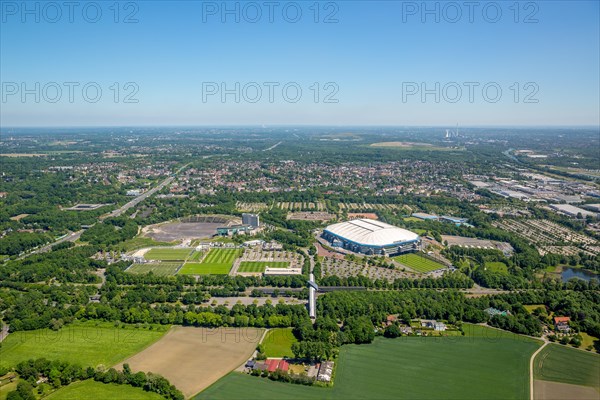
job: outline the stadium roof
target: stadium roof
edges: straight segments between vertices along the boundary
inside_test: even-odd
[[[383,222],[369,219],[358,219],[339,223],[328,226],[325,230],[332,234],[346,239],[359,244],[371,246],[383,246],[398,243],[408,242],[417,240],[419,236],[417,234],[410,231],[393,226]]]

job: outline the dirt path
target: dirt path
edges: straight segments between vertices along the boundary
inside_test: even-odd
[[[530,390],[530,400],[534,400],[534,362],[535,358],[540,351],[546,346],[547,346],[549,342],[544,339],[544,343],[537,351],[533,353],[530,359]]]

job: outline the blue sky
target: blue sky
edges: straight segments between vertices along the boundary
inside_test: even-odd
[[[465,2],[338,1],[330,2],[299,1],[215,2],[192,1],[170,2],[153,1],[119,2],[117,15],[113,2],[77,2],[71,17],[64,3],[28,2],[24,11],[22,3],[2,0],[0,34],[1,126],[314,124],[333,125],[541,125],[600,125],[599,1],[559,1],[519,2],[477,2],[471,16]],[[253,23],[258,8],[263,15]],[[73,89],[73,102],[69,98],[69,84]],[[231,90],[222,98],[222,88]],[[225,14],[224,3],[233,13]],[[269,21],[270,3],[274,19]],[[469,86],[474,89],[469,100]]]

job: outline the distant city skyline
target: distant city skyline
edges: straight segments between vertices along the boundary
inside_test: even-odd
[[[156,2],[82,3],[76,9],[52,8],[41,3],[2,2],[0,29],[0,127],[175,126],[382,126],[460,127],[596,127],[600,125],[600,6],[598,1],[521,2],[516,9],[513,2],[479,2],[470,10],[461,2],[342,1],[328,2],[275,2],[272,10],[265,2]]]

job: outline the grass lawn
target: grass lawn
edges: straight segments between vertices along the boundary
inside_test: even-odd
[[[231,265],[215,263],[206,263],[188,262],[183,265],[183,267],[179,270],[179,274],[202,275],[221,275],[228,274],[231,269]]]
[[[418,272],[425,273],[433,271],[444,267],[444,265],[431,260],[419,254],[409,253],[393,257],[393,259],[401,263]]]
[[[205,275],[210,274],[228,274],[232,266],[235,259],[241,255],[241,249],[211,249],[204,259],[200,263],[196,262],[186,262],[179,272],[181,274]]]
[[[154,241],[154,240],[148,237],[137,236],[122,243],[126,251],[130,251],[143,248],[157,246],[167,246],[172,245],[171,243]]]
[[[487,261],[489,262],[485,262],[485,266],[486,270],[493,272],[501,273],[507,275],[508,273],[508,269],[507,265],[502,262],[495,262]]]
[[[157,393],[147,392],[140,388],[133,387],[128,385],[106,384],[92,380],[79,381],[59,389],[44,398],[51,400],[70,400],[93,399],[116,399],[139,400],[159,400],[164,398]]]
[[[283,400],[288,399],[471,399],[529,399],[529,357],[540,346],[540,342],[498,330],[477,326],[465,325],[466,336],[454,337],[405,337],[394,339],[376,338],[372,345],[347,345],[342,347],[337,363],[335,385],[331,389],[288,384],[234,372],[226,376],[198,395],[194,399],[245,399],[254,398]]]
[[[599,339],[584,332],[583,332],[578,333],[582,336],[582,343],[581,348],[583,349],[587,349],[587,347],[591,345],[594,346],[595,343],[599,341]]]
[[[49,329],[16,332],[9,334],[0,347],[0,365],[9,367],[27,359],[44,357],[50,360],[63,360],[85,366],[95,367],[99,364],[110,366],[138,352],[157,340],[166,332],[167,327],[160,327],[161,331],[144,329],[137,329],[127,324],[126,329],[114,327],[112,323],[81,322],[65,326],[59,331],[53,331]]]
[[[262,343],[266,357],[294,357],[291,348],[292,344],[298,341],[292,332],[292,328],[277,328],[269,330]]]
[[[533,305],[523,305],[524,308],[531,314],[535,309],[540,308],[544,308],[546,307],[542,304],[535,304]]]
[[[182,263],[180,262],[163,262],[159,263],[133,264],[126,272],[137,274],[145,274],[151,271],[154,275],[161,276],[166,276],[175,275],[175,274]]]
[[[153,248],[144,254],[144,258],[147,260],[170,261],[185,261],[192,251],[191,249],[176,248]]]
[[[201,251],[194,251],[190,257],[189,256],[188,261],[199,261],[202,256],[204,253]]]
[[[5,400],[9,392],[16,390],[16,388],[18,383],[18,379],[17,379],[12,382],[8,383],[4,385],[0,386],[0,400]]]
[[[290,262],[285,262],[277,261],[273,262],[253,261],[242,261],[238,269],[238,272],[264,272],[265,267],[278,268],[288,268]]]
[[[536,379],[579,385],[590,386],[600,390],[600,355],[566,347],[558,344],[548,344],[536,357],[534,364],[534,375]]]

